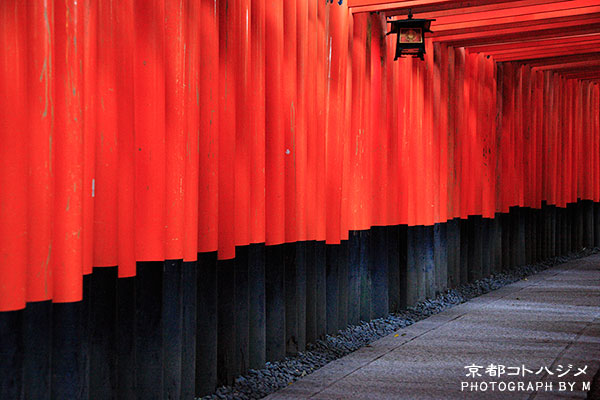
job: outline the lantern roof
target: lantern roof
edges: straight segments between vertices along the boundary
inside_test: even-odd
[[[425,32],[432,32],[430,28],[433,20],[429,19],[417,19],[410,18],[406,19],[388,19],[387,23],[392,23],[392,30],[395,26],[410,27],[422,27]]]

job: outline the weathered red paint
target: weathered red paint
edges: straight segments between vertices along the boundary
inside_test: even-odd
[[[81,67],[83,59],[83,16],[82,3],[78,5],[76,0],[55,2],[55,46],[56,54],[55,69],[58,80],[55,89],[55,110],[54,149],[55,189],[53,216],[54,220],[53,235],[59,240],[53,240],[50,261],[52,266],[53,286],[53,302],[76,301],[82,299],[83,249],[82,227],[83,215],[83,114],[82,104],[83,80]]]
[[[28,237],[27,250],[27,301],[42,301],[51,299],[53,291],[50,258],[52,247],[52,240],[54,189],[54,175],[52,149],[55,99],[54,94],[54,14],[52,2],[47,3],[35,2],[27,11],[28,48],[27,81],[27,122],[28,142],[37,144],[29,147],[27,226]],[[89,177],[93,170],[93,157],[88,157],[90,148],[94,154],[94,126],[88,126],[92,123],[94,113],[93,104],[86,103],[87,107],[84,111],[84,121],[89,121],[84,128],[86,155],[86,160],[84,173],[91,188]],[[92,260],[88,258],[92,253],[93,228],[90,224],[89,214],[85,215],[84,226],[84,251],[87,256],[85,260],[91,270]],[[93,51],[93,46],[88,53],[89,57],[84,59],[84,66],[87,67]],[[95,92],[90,95],[84,94],[86,100],[95,98]],[[93,80],[85,86],[89,88],[97,82]],[[90,213],[93,219],[93,209],[86,208]],[[92,61],[94,69],[96,60]],[[89,25],[92,30],[94,25]],[[89,206],[89,202],[83,204]]]
[[[219,209],[218,220],[218,253],[219,259],[231,259],[235,257],[235,230],[236,226],[235,213],[235,178],[237,111],[237,98],[238,94],[237,76],[239,61],[239,53],[237,48],[239,44],[239,19],[237,15],[240,0],[226,0],[219,9],[219,104],[218,102],[220,120],[218,137],[219,147],[218,205]],[[231,212],[223,212],[227,209]]]
[[[197,257],[199,225],[199,215],[198,211],[199,201],[199,181],[200,167],[199,163],[200,155],[199,143],[200,129],[200,114],[201,110],[199,94],[200,86],[200,46],[201,40],[200,33],[201,29],[196,18],[202,13],[201,0],[189,0],[188,9],[184,16],[187,21],[187,30],[186,35],[187,47],[185,73],[184,114],[186,126],[185,133],[185,142],[184,205],[183,246],[183,261],[195,261]]]
[[[266,4],[264,0],[252,1],[251,10],[251,77],[250,82],[251,90],[248,100],[251,107],[250,120],[250,132],[252,140],[251,161],[250,239],[250,243],[265,243],[265,237],[265,109],[265,49],[266,45],[265,24],[265,14]]]
[[[266,93],[265,130],[266,150],[265,154],[266,174],[265,192],[266,196],[266,222],[265,226],[266,244],[282,244],[285,240],[285,142],[283,113],[282,80],[284,31],[283,22],[283,4],[276,2],[266,8],[266,46],[265,50],[266,58]]]
[[[187,1],[181,0],[165,2],[165,46],[164,51],[165,75],[165,194],[167,201],[165,220],[165,258],[170,259],[183,259],[183,231],[184,227],[185,195],[183,181],[185,175],[186,159],[185,161],[187,134],[185,99],[185,67],[187,44]]]
[[[97,83],[95,79],[85,79],[89,76],[96,76],[97,70],[97,57],[98,5],[96,1],[86,0],[82,6],[84,33],[83,42],[83,66],[82,73],[84,78],[83,85],[83,200],[83,220],[82,224],[83,246],[83,274],[91,274],[94,263],[94,219],[95,175],[95,139],[97,122],[96,117],[96,107]],[[46,215],[38,215],[42,220],[49,221],[49,214],[42,208],[41,212]],[[44,189],[36,195],[43,199],[48,195],[49,191]],[[44,51],[30,53],[34,55],[39,54],[44,55]],[[48,247],[44,245],[34,251],[43,250]],[[47,135],[43,127],[40,132]],[[49,171],[45,167],[40,171]],[[35,155],[31,160],[39,158]],[[33,132],[39,132],[34,127]],[[31,251],[36,247],[30,246]],[[46,140],[40,138],[41,143]],[[40,32],[43,38],[45,33]],[[39,140],[31,140],[36,143]],[[47,159],[43,155],[42,160]],[[34,222],[38,218],[32,218]]]
[[[252,39],[250,28],[250,0],[242,0],[237,3],[234,17],[237,25],[237,39],[234,39],[238,60],[236,67],[236,109],[241,111],[236,113],[235,138],[235,160],[234,164],[235,172],[234,206],[235,234],[235,245],[247,245],[250,241],[249,226],[250,228],[251,182],[252,132],[250,128],[251,114],[242,111],[250,101],[251,91],[251,51],[250,47]]]
[[[150,261],[165,258],[166,186],[165,165],[166,156],[165,147],[165,69],[164,50],[165,46],[164,23],[164,2],[158,0],[148,1],[134,0],[134,21],[133,82],[134,104],[135,160],[135,252],[137,261]]]
[[[136,221],[135,216],[136,158],[134,120],[133,63],[134,59],[131,50],[134,44],[134,23],[133,0],[125,0],[120,2],[120,6],[116,8],[116,19],[117,23],[115,34],[119,39],[116,46],[117,76],[115,89],[117,93],[117,134],[118,158],[117,205],[118,211],[117,220],[118,249],[117,260],[119,277],[130,277],[136,275],[136,250],[135,231]]]
[[[28,239],[27,232],[28,225],[27,188],[23,183],[28,181],[28,156],[26,139],[27,125],[26,99],[22,94],[27,92],[27,55],[26,51],[27,25],[27,11],[23,3],[16,0],[0,2],[0,47],[2,51],[0,58],[0,136],[2,143],[0,150],[0,311],[14,310],[24,308],[26,299]],[[50,284],[52,278],[47,276]]]
[[[199,58],[202,62],[202,67],[199,72],[199,83],[196,98],[200,105],[199,128],[199,157],[198,208],[198,252],[207,252],[216,251],[218,247],[219,186],[219,131],[220,127],[219,104],[219,44],[220,40],[219,27],[219,3],[212,0],[200,0],[200,11],[198,15],[200,31],[199,36]]]
[[[117,187],[118,165],[117,105],[116,46],[116,21],[115,10],[110,3],[103,3],[98,5],[98,38],[97,63],[96,112],[97,118],[95,133],[96,161],[94,186],[97,191],[94,198],[94,266],[118,266],[118,234],[117,201],[118,191]]]

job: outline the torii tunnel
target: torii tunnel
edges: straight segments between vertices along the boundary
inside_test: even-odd
[[[600,3],[596,0],[449,1],[445,0],[275,0],[1,0],[0,5],[0,399],[192,398],[210,393],[248,371],[304,350],[307,344],[348,325],[387,315],[445,290],[517,266],[600,245]],[[394,61],[396,41],[385,18],[405,18],[411,9],[416,18],[433,18],[424,61],[409,56]]]

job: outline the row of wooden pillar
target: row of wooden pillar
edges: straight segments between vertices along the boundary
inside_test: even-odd
[[[93,274],[84,277],[84,301],[73,303],[30,302],[24,310],[0,313],[0,399],[192,398],[213,392],[218,385],[232,383],[236,377],[265,364],[305,350],[307,344],[347,326],[387,315],[451,288],[521,265],[535,263],[582,249],[600,246],[600,204],[581,200],[564,208],[543,204],[540,209],[512,207],[509,213],[499,213],[492,219],[473,216],[430,226],[390,226],[350,232],[349,239],[335,245],[314,241],[290,243],[274,246],[259,244],[237,247],[235,260],[217,260],[217,253],[201,253],[197,262],[168,261],[137,263],[137,277],[118,279],[116,267],[95,268]]]

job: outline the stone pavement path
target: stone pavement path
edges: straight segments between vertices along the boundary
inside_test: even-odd
[[[491,399],[545,399],[586,398],[587,394],[584,384],[591,381],[600,367],[600,254],[553,267],[523,280],[476,298],[400,330],[326,366],[282,390],[270,395],[267,399]],[[506,372],[499,377],[493,375],[499,368],[486,369],[490,364],[504,366]],[[482,366],[476,371],[482,376],[465,376],[470,372],[465,366]],[[543,387],[536,391],[535,384]]]

